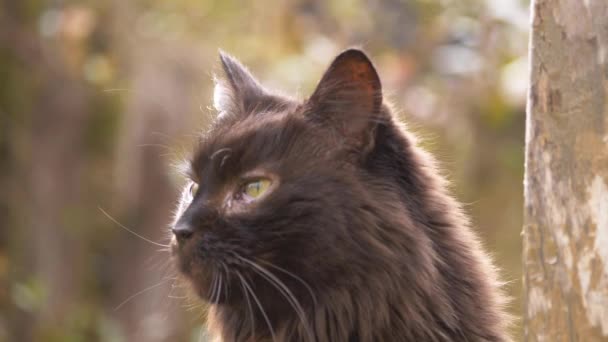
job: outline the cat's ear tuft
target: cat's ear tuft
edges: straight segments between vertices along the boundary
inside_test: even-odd
[[[313,118],[337,127],[346,137],[361,144],[365,144],[379,119],[382,110],[382,91],[379,77],[372,63],[365,53],[357,49],[349,49],[337,56],[326,71],[313,94],[308,101],[309,113]]]
[[[235,58],[220,50],[220,59],[225,77],[215,79],[214,100],[214,107],[221,113],[246,114],[253,110],[258,99],[264,96],[265,90],[246,68]]]

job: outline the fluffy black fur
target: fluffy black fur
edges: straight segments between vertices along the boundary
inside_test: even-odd
[[[202,299],[210,302],[209,327],[225,341],[508,341],[506,327],[508,319],[503,309],[504,299],[494,270],[457,203],[447,194],[445,182],[439,175],[430,156],[415,146],[414,141],[383,102],[380,80],[372,64],[363,52],[351,48],[335,59],[308,100],[300,101],[273,94],[262,87],[238,61],[223,53],[221,58],[226,78],[218,81],[215,99],[220,115],[203,139],[191,162],[191,178],[199,187],[192,195],[185,191],[175,225],[174,250],[178,266]],[[233,203],[244,182],[253,177],[272,180],[270,192],[258,200],[242,205]]]

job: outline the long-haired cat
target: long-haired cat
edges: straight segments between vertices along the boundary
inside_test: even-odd
[[[303,101],[272,93],[266,89],[233,57],[220,54],[225,76],[216,83],[215,104],[220,114],[203,137],[189,165],[190,183],[183,193],[173,231],[173,250],[178,267],[201,298],[209,303],[209,328],[224,341],[508,341],[503,296],[494,270],[457,203],[447,194],[445,181],[438,175],[431,157],[421,150],[384,103],[379,76],[367,56],[361,50],[349,49],[336,57],[309,98]]]

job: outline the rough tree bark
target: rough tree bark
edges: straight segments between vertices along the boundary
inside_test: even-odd
[[[526,142],[525,205],[524,244],[524,290],[525,294],[524,335],[526,341],[608,341],[608,105],[608,1],[602,0],[534,0],[532,5],[531,68],[531,83],[528,100]]]

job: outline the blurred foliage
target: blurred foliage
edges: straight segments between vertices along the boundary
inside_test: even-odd
[[[481,0],[337,0],[282,0],[271,3],[209,0],[137,1],[4,0],[0,7],[0,215],[0,341],[130,341],[199,340],[202,309],[183,297],[186,293],[158,264],[165,264],[168,254],[120,229],[100,208],[125,226],[163,244],[180,178],[172,167],[210,117],[212,75],[217,69],[217,52],[219,47],[239,57],[267,86],[303,96],[308,94],[334,55],[350,45],[363,46],[376,61],[388,99],[395,104],[408,126],[422,138],[422,145],[436,153],[457,194],[498,263],[514,299],[512,310],[519,317],[520,306],[522,191],[528,19],[526,2]]]

